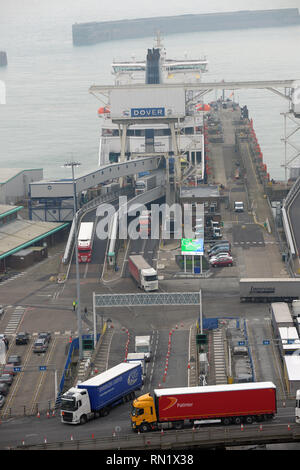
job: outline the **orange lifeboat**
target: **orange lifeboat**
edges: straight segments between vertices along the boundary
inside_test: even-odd
[[[98,115],[100,116],[104,114],[108,114],[110,113],[110,109],[107,107],[100,107],[98,110]]]
[[[210,111],[211,108],[210,105],[206,104],[200,104],[202,103],[196,105],[196,109],[199,111]]]

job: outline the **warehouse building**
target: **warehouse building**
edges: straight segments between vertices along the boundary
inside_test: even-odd
[[[19,201],[21,201],[28,198],[29,188],[29,184],[32,182],[41,180],[43,177],[43,169],[30,169],[8,168],[0,168],[0,204],[14,204]]]

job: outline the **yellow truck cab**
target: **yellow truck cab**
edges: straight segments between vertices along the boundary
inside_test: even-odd
[[[151,430],[151,423],[156,423],[157,419],[154,401],[153,397],[149,393],[139,397],[133,401],[132,406],[131,416],[132,428],[134,431],[138,431],[145,432]]]

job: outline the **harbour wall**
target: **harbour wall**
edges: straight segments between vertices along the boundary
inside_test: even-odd
[[[275,27],[279,27],[300,24],[300,17],[298,8],[288,8],[284,9],[260,10],[199,14],[191,14],[175,16],[154,17],[148,18],[127,19],[114,21],[78,23],[72,25],[72,30],[73,44],[77,46],[88,45],[107,41],[155,36],[159,29],[164,35],[173,34],[178,34],[188,32],[258,28]]]

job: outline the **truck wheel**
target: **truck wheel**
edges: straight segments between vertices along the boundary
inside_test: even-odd
[[[86,415],[82,415],[80,418],[80,424],[85,424],[87,421],[87,416]]]
[[[226,426],[230,424],[231,422],[230,418],[223,418],[222,420],[222,424]]]
[[[105,407],[107,408],[103,408],[101,411],[101,416],[103,417],[108,415],[109,413],[109,407]]]
[[[149,425],[145,423],[144,423],[140,425],[140,431],[143,432],[148,432],[149,430]]]
[[[247,424],[252,424],[253,422],[253,417],[251,416],[247,416],[245,420]]]
[[[242,423],[242,421],[241,417],[235,417],[234,419],[234,423],[238,425]]]

